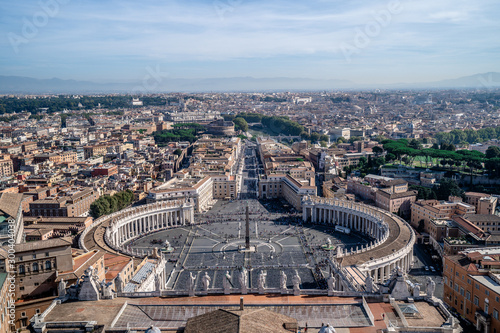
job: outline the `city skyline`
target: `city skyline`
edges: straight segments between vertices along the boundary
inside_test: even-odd
[[[23,76],[44,79],[55,77],[69,79],[103,82],[124,82],[144,79],[151,68],[158,68],[165,77],[190,79],[244,77],[266,78],[275,77],[295,77],[325,80],[350,80],[357,84],[392,84],[400,82],[430,82],[489,72],[500,71],[495,55],[499,46],[495,33],[500,25],[494,18],[500,6],[492,1],[480,1],[480,5],[461,1],[442,1],[438,3],[429,1],[377,1],[367,5],[359,2],[311,1],[306,4],[296,1],[274,1],[270,2],[235,0],[195,1],[188,4],[177,1],[141,3],[141,7],[129,1],[109,1],[105,3],[54,0],[46,2],[0,3],[2,15],[0,26],[3,35],[0,71],[2,75]]]

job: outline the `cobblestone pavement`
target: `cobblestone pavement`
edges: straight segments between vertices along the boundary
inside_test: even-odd
[[[326,268],[326,252],[321,247],[329,238],[332,244],[350,248],[370,241],[365,237],[357,234],[345,235],[323,226],[301,224],[301,214],[292,211],[280,201],[260,201],[253,199],[233,201],[220,201],[209,211],[203,214],[197,214],[196,218],[201,224],[165,230],[145,236],[126,245],[141,250],[147,250],[153,247],[163,248],[165,240],[169,241],[174,250],[168,255],[167,274],[172,276],[167,287],[178,290],[186,289],[190,272],[197,276],[196,289],[201,290],[201,277],[206,271],[211,278],[211,288],[221,288],[223,276],[228,272],[231,276],[232,287],[239,288],[239,277],[242,267],[246,267],[249,272],[248,279],[250,287],[256,287],[258,276],[262,270],[267,273],[266,288],[279,288],[280,271],[284,271],[287,277],[287,286],[292,289],[292,278],[297,271],[302,281],[301,288],[326,288],[322,268]],[[245,206],[249,207],[251,245],[258,250],[254,253],[242,252],[239,248],[244,246],[245,232]]]

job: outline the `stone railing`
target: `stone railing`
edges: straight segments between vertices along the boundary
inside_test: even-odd
[[[389,255],[384,257],[371,260],[364,263],[359,267],[367,270],[371,266],[377,265],[395,260],[401,259],[404,256],[411,252],[416,239],[415,233],[407,223],[403,221],[405,225],[410,231],[410,240],[406,243],[404,247],[396,251]]]

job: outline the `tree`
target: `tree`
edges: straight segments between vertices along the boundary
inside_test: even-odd
[[[182,154],[182,150],[179,148],[178,148],[172,153],[178,156],[180,156]]]
[[[409,147],[415,149],[419,150],[422,149],[422,144],[417,140],[416,139],[412,139],[409,143]]]
[[[248,130],[248,125],[247,121],[244,118],[238,117],[234,119],[233,122],[235,124],[235,128],[236,130],[240,130],[244,132],[247,132]]]
[[[316,132],[312,132],[310,136],[311,142],[316,143],[318,142],[320,138],[320,134]]]
[[[374,146],[372,149],[372,150],[375,155],[379,155],[383,153],[384,150],[382,150],[384,149],[378,146]]]
[[[454,196],[461,197],[464,193],[464,192],[459,186],[456,181],[450,178],[443,178],[440,182],[438,187],[435,190],[437,197],[438,200],[448,200],[449,196]]]
[[[496,146],[489,146],[485,153],[486,153],[486,158],[490,159],[493,158],[500,157],[500,148]]]
[[[337,138],[337,143],[345,143],[346,141],[346,139],[345,138],[341,136],[342,137]]]

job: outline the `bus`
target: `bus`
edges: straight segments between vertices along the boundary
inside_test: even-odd
[[[345,227],[337,225],[335,227],[335,231],[336,231],[346,234],[350,234],[350,228]]]

